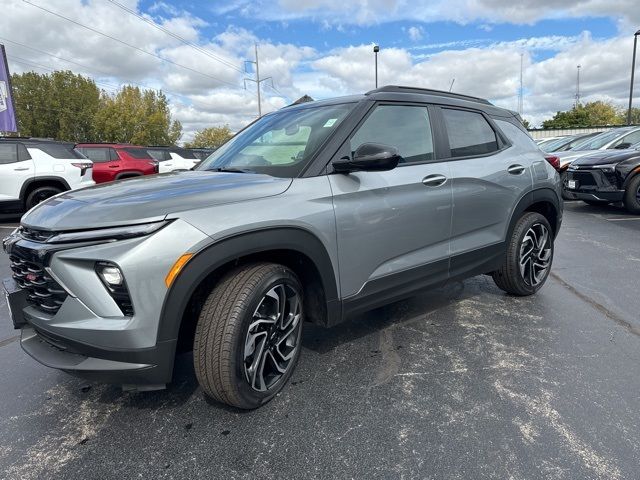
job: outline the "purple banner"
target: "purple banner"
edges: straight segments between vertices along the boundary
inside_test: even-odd
[[[12,95],[10,77],[4,46],[0,44],[0,132],[17,132],[17,126],[14,105]]]

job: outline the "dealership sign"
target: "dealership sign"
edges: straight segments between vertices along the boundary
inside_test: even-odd
[[[11,89],[10,76],[4,46],[0,44],[0,132],[17,132],[17,127],[14,106]]]

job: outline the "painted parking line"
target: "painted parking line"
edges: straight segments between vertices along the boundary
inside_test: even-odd
[[[0,229],[14,229],[18,227],[18,225],[11,225],[7,226],[0,226]]]
[[[640,217],[625,217],[623,218],[605,218],[606,220],[611,221],[631,221],[635,220],[636,221],[640,220]]]

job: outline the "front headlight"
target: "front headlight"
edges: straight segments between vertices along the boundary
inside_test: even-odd
[[[118,240],[143,236],[148,235],[157,231],[167,225],[171,221],[161,221],[157,222],[126,226],[68,232],[57,233],[47,240],[48,243],[66,243],[101,240]]]

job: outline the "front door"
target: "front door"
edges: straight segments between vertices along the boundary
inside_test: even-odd
[[[448,273],[449,241],[451,222],[452,194],[448,163],[436,161],[428,106],[392,104],[380,104],[374,108],[337,155],[352,154],[363,143],[375,143],[396,146],[403,158],[396,169],[382,172],[358,172],[329,175],[336,217],[341,297],[354,300],[371,306],[383,302],[393,296],[399,297],[419,287],[446,281]]]
[[[21,191],[26,182],[35,176],[35,168],[34,163],[27,150],[22,144],[11,142],[0,142],[0,202],[15,202],[19,200]]]

